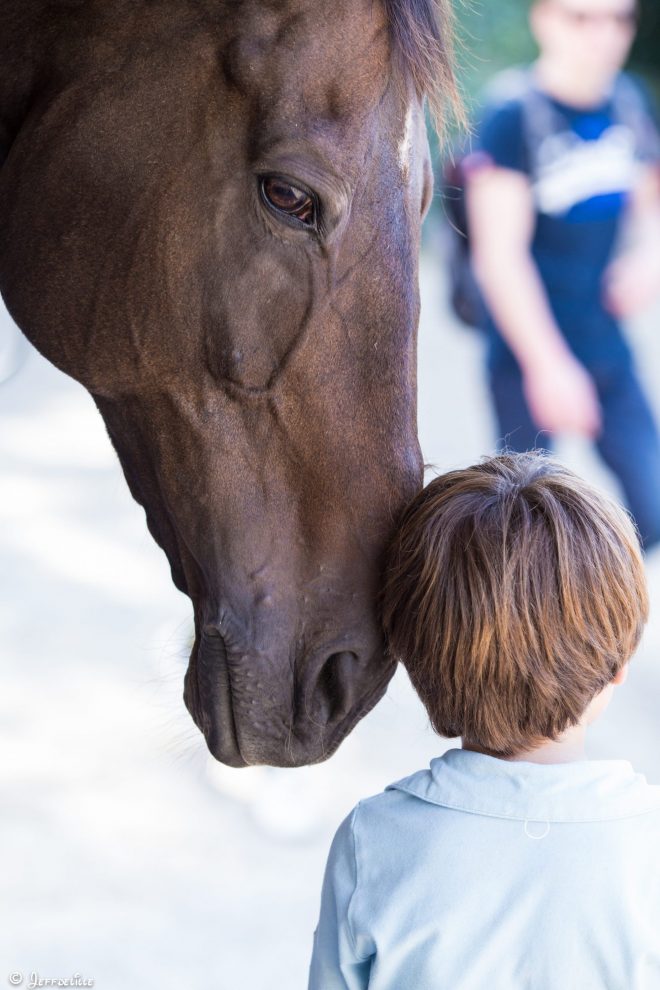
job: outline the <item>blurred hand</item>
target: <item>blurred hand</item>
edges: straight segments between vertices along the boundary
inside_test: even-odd
[[[605,306],[615,317],[623,319],[631,317],[643,311],[660,296],[660,252],[637,249],[627,253],[616,259],[610,264],[604,276],[603,293]]]
[[[595,384],[583,366],[568,352],[566,355],[552,360],[544,366],[526,370],[523,377],[523,388],[529,410],[535,423],[540,429],[555,432],[573,432],[593,438],[599,434],[602,424],[601,410]]]

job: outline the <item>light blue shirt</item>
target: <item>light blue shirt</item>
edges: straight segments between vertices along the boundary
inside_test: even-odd
[[[451,749],[427,768],[389,786],[382,793],[359,802],[339,827],[330,850],[323,883],[319,924],[315,931],[308,990],[544,990],[660,990],[660,787],[652,786],[625,761],[585,761],[552,765],[507,761],[466,750]]]

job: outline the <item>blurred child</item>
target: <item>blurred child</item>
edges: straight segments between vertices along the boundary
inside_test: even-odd
[[[424,769],[359,803],[339,827],[328,856],[309,978],[309,990],[647,990],[660,986],[660,789],[650,785],[623,760],[588,761],[585,756],[585,728],[604,710],[616,685],[622,684],[647,617],[648,601],[638,539],[625,511],[549,458],[533,453],[503,455],[435,479],[408,507],[389,553],[383,602],[385,627],[392,651],[402,660],[438,734],[463,740]]]
[[[620,73],[635,35],[638,11],[635,0],[536,0],[531,10],[531,27],[540,50],[539,58],[507,96],[505,85],[496,86],[478,133],[478,152],[468,159],[466,191],[474,270],[489,312],[489,382],[501,444],[516,451],[551,445],[553,435],[568,430],[592,437],[602,458],[618,478],[647,549],[660,540],[660,438],[619,322],[647,306],[660,292],[660,140],[644,97],[631,78]],[[635,229],[634,246],[614,258],[625,218]]]

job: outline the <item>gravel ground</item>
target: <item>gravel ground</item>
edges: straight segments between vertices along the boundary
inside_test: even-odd
[[[451,744],[434,736],[402,670],[397,674],[386,696],[326,765],[293,771],[258,768],[232,771],[211,761],[180,700],[192,617],[189,603],[171,585],[166,560],[147,535],[142,511],[131,499],[97,411],[85,391],[30,351],[21,372],[0,388],[0,641],[3,674],[0,698],[0,879],[4,917],[0,930],[0,982],[13,973],[63,979],[78,974],[102,990],[304,988],[325,857],[336,826],[359,798],[380,791],[388,782],[424,766]],[[439,470],[471,463],[492,447],[491,425],[481,383],[479,337],[456,327],[446,313],[435,263],[427,256],[422,267],[423,308],[420,341],[420,429],[425,459]],[[652,780],[660,783],[660,732],[655,706],[660,694],[659,652],[660,560],[649,560],[654,615],[629,677],[590,739],[592,756],[627,758]],[[632,329],[649,390],[660,399],[660,316],[660,312]],[[613,483],[583,444],[569,443],[560,449],[565,460],[591,479],[608,487]]]

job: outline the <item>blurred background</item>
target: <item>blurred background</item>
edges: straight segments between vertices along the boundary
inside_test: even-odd
[[[335,829],[357,800],[418,769],[453,744],[434,735],[402,669],[383,700],[325,765],[290,771],[259,768],[232,770],[212,762],[181,701],[191,630],[190,604],[172,586],[166,561],[147,533],[142,510],[132,501],[98,413],[83,389],[51,367],[16,334],[4,309],[0,321],[0,637],[3,676],[0,697],[0,877],[3,917],[0,929],[0,981],[15,971],[62,979],[78,973],[103,990],[145,987],[228,990],[305,987],[325,858]],[[434,472],[467,465],[493,449],[495,435],[482,380],[482,337],[459,324],[448,310],[443,269],[443,203],[438,195],[426,228],[421,270],[422,304],[419,355],[419,418],[423,454]],[[623,758],[660,784],[660,617],[660,562],[656,554],[647,561],[653,601],[651,621],[627,682],[591,734],[590,753],[595,758]],[[526,4],[517,0],[459,6],[461,80],[471,106],[482,83],[496,68],[529,58],[533,50],[525,25]],[[660,309],[629,326],[642,378],[660,416]],[[648,4],[633,63],[657,90],[660,8]],[[559,446],[560,456],[581,474],[616,493],[615,483],[584,442],[574,439]]]
[[[527,15],[531,0],[498,0],[497,4],[474,0],[460,1],[454,4],[457,20],[459,72],[464,94],[469,104],[477,101],[479,92],[483,86],[496,71],[509,66],[530,61],[535,56],[535,48],[527,26]],[[639,30],[631,56],[629,69],[643,76],[656,93],[660,92],[660,5],[654,0],[642,0]]]

